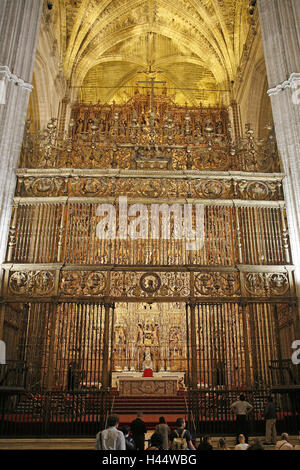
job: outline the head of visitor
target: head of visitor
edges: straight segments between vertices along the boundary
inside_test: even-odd
[[[160,449],[163,443],[163,441],[162,437],[160,433],[154,432],[150,439],[151,448],[152,447],[156,447]]]
[[[204,446],[212,445],[211,438],[210,436],[204,436],[203,441]]]
[[[227,446],[225,438],[220,438],[219,441],[219,448],[221,449],[225,449]]]
[[[125,437],[128,437],[129,435],[130,428],[127,426],[123,426],[121,430]]]
[[[241,402],[242,401],[245,401],[245,395],[243,394],[241,394],[239,398]]]
[[[165,418],[164,417],[160,417],[159,420],[159,424],[166,424]]]
[[[256,451],[260,450],[264,450],[264,447],[262,443],[258,437],[254,438],[253,444],[249,447],[249,450],[253,450]]]
[[[137,418],[142,419],[143,416],[143,412],[141,411],[140,410],[137,414]]]
[[[118,415],[114,414],[108,417],[107,424],[107,428],[114,427],[118,428],[119,424],[119,419]]]
[[[240,444],[244,444],[246,439],[245,440],[245,436],[242,434],[241,433],[238,437],[238,441]]]
[[[288,433],[282,433],[281,438],[283,440],[287,441],[288,442],[289,441],[289,437]]]
[[[176,426],[177,428],[181,428],[184,429],[185,427],[185,422],[184,418],[178,418],[176,421]]]

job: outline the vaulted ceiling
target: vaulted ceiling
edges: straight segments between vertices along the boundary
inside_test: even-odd
[[[247,0],[55,0],[51,16],[51,20],[56,38],[57,48],[64,66],[65,76],[72,87],[81,87],[81,97],[86,101],[122,101],[132,95],[137,81],[145,80],[150,75],[141,73],[151,67],[160,73],[156,73],[156,80],[165,81],[170,94],[179,102],[213,104],[225,98],[222,90],[229,90],[231,82],[235,80],[245,44],[251,34],[250,30]]]

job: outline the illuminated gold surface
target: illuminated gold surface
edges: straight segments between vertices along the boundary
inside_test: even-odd
[[[220,94],[220,90],[229,90],[231,81],[236,78],[240,61],[250,28],[246,0],[100,0],[67,0],[63,2],[56,0],[51,15],[51,20],[57,40],[57,45],[67,77],[81,99],[85,101],[117,102],[122,103],[132,95],[136,81],[146,78],[141,72],[151,65],[153,69],[163,71],[155,76],[167,81],[168,94],[175,97],[177,103],[195,105],[201,102],[205,105],[228,101],[228,92]]]

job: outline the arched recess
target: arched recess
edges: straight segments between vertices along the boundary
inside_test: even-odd
[[[29,97],[29,102],[27,111],[27,115],[26,119],[31,121],[30,122],[30,130],[34,132],[40,130],[40,119],[39,106],[37,90],[36,83],[35,74],[33,74],[32,85],[33,83],[33,89]]]
[[[38,115],[39,119],[38,128],[44,128],[49,120],[58,115],[59,105],[65,94],[66,90],[66,83],[61,62],[59,56],[58,48],[56,42],[53,42],[53,37],[50,30],[44,22],[42,22],[40,30],[34,67],[35,85],[35,98],[39,111]]]
[[[240,110],[242,130],[244,131],[246,124],[251,124],[257,138],[266,136],[266,125],[270,120],[271,114],[269,98],[266,93],[267,89],[267,76],[264,55],[261,41],[257,37],[257,43],[254,45],[243,73],[242,80],[240,81],[236,95]]]
[[[257,135],[260,133],[260,123],[261,109],[261,105],[264,95],[266,79],[267,78],[264,57],[255,63],[250,83],[247,109],[248,107],[248,121],[253,127]]]
[[[264,86],[263,86],[261,99],[260,100],[260,107],[258,127],[258,136],[261,140],[266,137],[268,133],[268,128],[267,130],[266,125],[274,125],[273,118],[271,102],[270,98],[267,93],[268,89],[268,83],[267,76],[265,76]]]

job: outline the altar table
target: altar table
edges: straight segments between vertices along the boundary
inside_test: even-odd
[[[145,395],[162,396],[174,396],[177,394],[178,386],[178,377],[140,377],[142,378],[119,377],[119,391],[120,395],[133,396]]]

